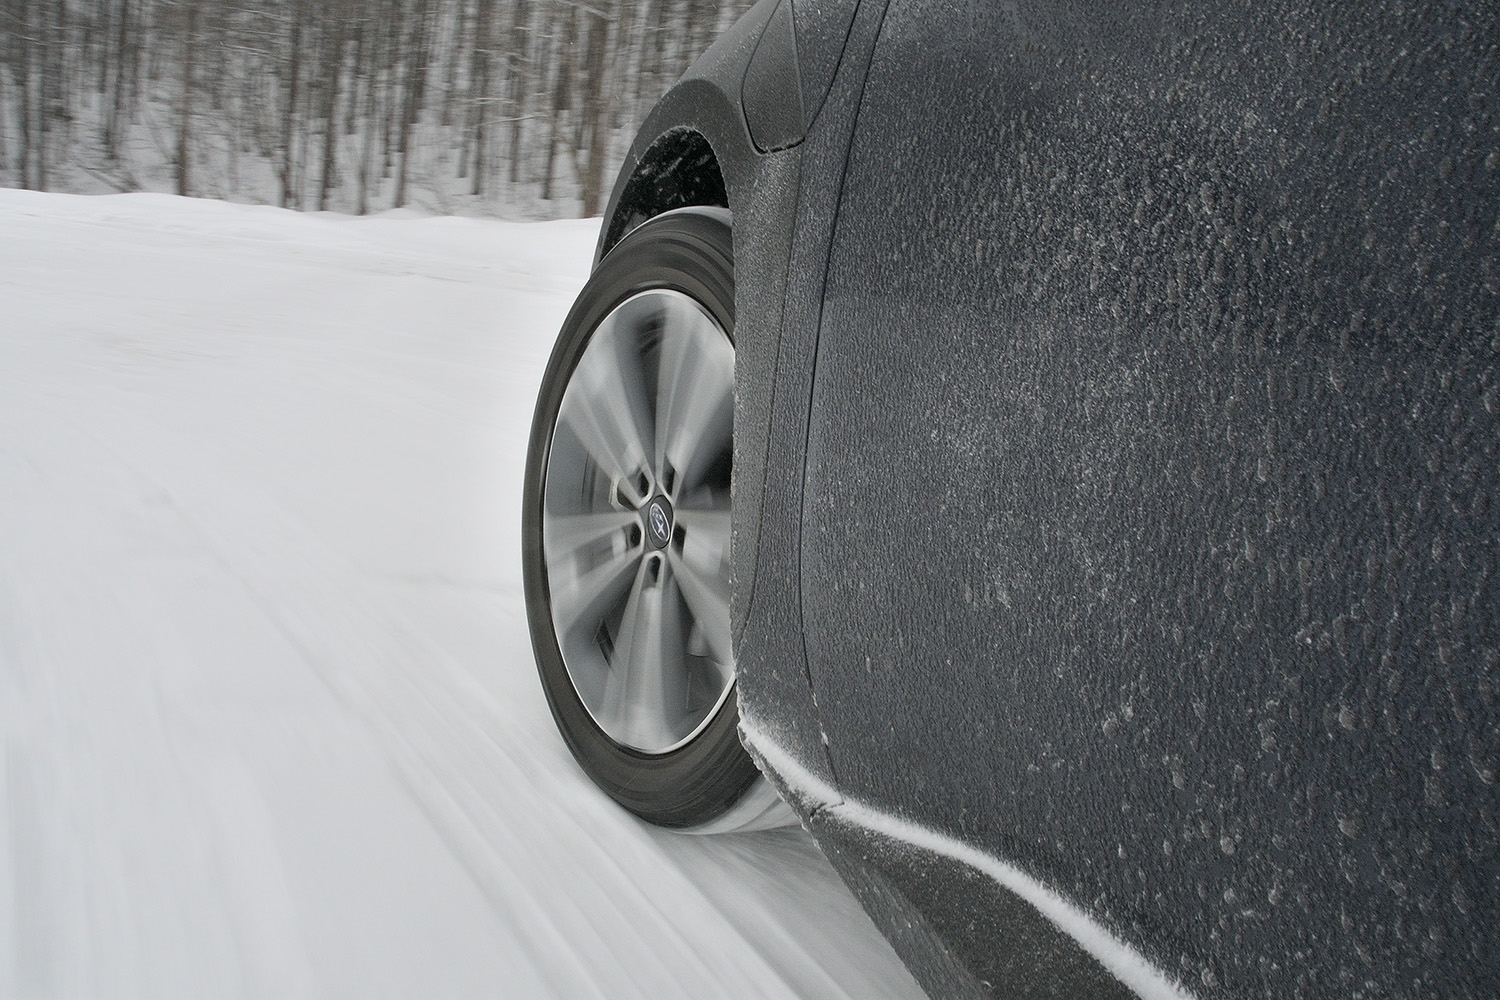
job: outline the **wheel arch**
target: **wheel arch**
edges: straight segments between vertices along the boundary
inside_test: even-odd
[[[710,142],[702,132],[690,126],[676,126],[656,136],[620,186],[617,199],[603,229],[596,259],[601,259],[631,231],[643,222],[672,210],[691,207],[730,208],[730,201],[721,166]]]
[[[748,66],[767,23],[776,7],[776,0],[763,0],[732,25],[689,69],[682,79],[657,102],[638,132],[618,174],[606,209],[594,261],[595,265],[634,228],[646,220],[676,208],[700,206],[736,209],[749,193],[761,165],[748,126],[742,100],[743,84]]]

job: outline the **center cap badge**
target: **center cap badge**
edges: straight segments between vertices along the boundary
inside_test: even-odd
[[[670,541],[672,533],[672,511],[669,503],[663,496],[651,500],[646,510],[647,534],[653,547],[662,548]]]

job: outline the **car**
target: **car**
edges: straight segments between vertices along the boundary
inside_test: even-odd
[[[600,788],[650,822],[685,829],[752,829],[791,807],[932,997],[1493,997],[1500,994],[1498,467],[1500,444],[1500,10],[1491,4],[965,3],[954,0],[760,0],[663,97],[637,135],[605,211],[592,275],[567,319],[544,377],[530,442],[522,523],[527,606],[540,675],[562,737]]]

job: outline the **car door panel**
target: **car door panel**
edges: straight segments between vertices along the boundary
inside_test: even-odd
[[[1319,996],[1353,983],[1383,983],[1388,995],[1484,996],[1482,948],[1497,915],[1496,860],[1495,550],[1497,301],[1495,123],[1493,13],[1465,22],[1428,7],[1330,12],[1291,5],[956,5],[936,0],[892,0],[871,63],[832,241],[815,357],[801,539],[801,599],[810,671],[840,791],[1008,859],[1081,905],[1160,965],[1213,995]]]

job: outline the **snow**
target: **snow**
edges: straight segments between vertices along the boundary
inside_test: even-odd
[[[917,987],[801,829],[715,837],[674,837],[618,810],[584,779],[555,733],[535,676],[518,576],[520,474],[535,389],[555,332],[585,275],[598,222],[510,223],[395,213],[363,220],[144,194],[88,198],[0,190],[0,997],[94,996],[919,997]]]

